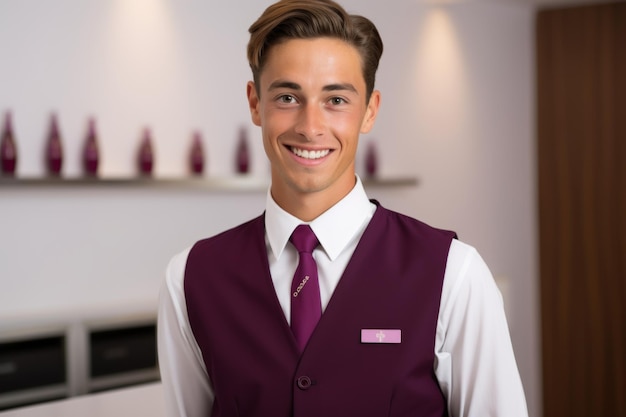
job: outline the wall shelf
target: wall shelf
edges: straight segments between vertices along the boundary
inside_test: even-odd
[[[43,178],[0,178],[0,188],[57,187],[132,187],[174,189],[202,189],[210,191],[265,191],[269,185],[269,179],[243,175],[228,177],[186,178],[175,179],[161,178],[79,178],[55,178],[51,177]],[[415,178],[409,177],[399,177],[395,178],[362,178],[365,187],[399,187],[416,186],[419,181]]]

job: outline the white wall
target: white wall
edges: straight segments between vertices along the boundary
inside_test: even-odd
[[[345,0],[347,9],[370,16],[379,28],[386,44],[377,84],[383,95],[382,108],[375,131],[363,139],[379,142],[382,176],[418,176],[419,187],[369,190],[382,204],[439,226],[456,230],[461,239],[477,247],[495,274],[506,281],[509,322],[532,416],[540,416],[539,307],[537,289],[537,246],[534,137],[533,11],[530,5],[493,2],[449,3],[441,6],[413,1]],[[185,159],[192,129],[202,130],[209,150],[209,176],[226,176],[232,173],[234,147],[238,126],[247,126],[253,146],[253,176],[267,177],[268,167],[262,152],[259,132],[250,124],[245,101],[245,82],[250,78],[245,56],[248,26],[267,4],[252,0],[218,4],[197,0],[57,0],[50,2],[30,0],[3,0],[0,5],[0,111],[12,110],[20,155],[19,175],[27,178],[43,175],[43,141],[50,111],[59,113],[66,154],[65,176],[80,176],[80,150],[88,116],[96,116],[101,139],[103,176],[128,177],[134,175],[134,155],[142,127],[152,127],[157,152],[156,176],[181,178],[186,174]],[[47,311],[131,303],[138,298],[155,301],[164,266],[171,255],[191,243],[260,213],[264,200],[264,191],[236,193],[133,187],[0,187],[0,322]]]

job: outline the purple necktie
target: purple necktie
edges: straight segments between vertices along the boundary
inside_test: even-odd
[[[290,240],[299,252],[299,262],[292,282],[291,293],[291,327],[300,350],[302,352],[321,316],[321,305],[317,267],[312,252],[319,242],[314,233],[308,225],[299,225],[294,231]]]

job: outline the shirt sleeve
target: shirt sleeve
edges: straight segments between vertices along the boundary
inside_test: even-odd
[[[166,408],[166,416],[171,417],[197,417],[210,415],[214,397],[201,352],[196,342],[189,324],[185,300],[183,283],[186,262],[190,249],[183,252],[173,257],[167,267],[165,280],[161,289],[159,300],[157,336],[159,365],[165,396]]]
[[[448,403],[450,417],[482,416],[487,417],[528,417],[525,397],[511,342],[501,294],[486,264],[474,248],[454,239],[451,245],[444,279],[441,304],[437,326],[435,353],[436,357],[435,372]]]

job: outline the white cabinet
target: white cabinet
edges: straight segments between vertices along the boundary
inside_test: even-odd
[[[38,317],[4,320],[0,326],[0,410],[30,404],[147,382],[159,380],[157,360],[156,331],[156,313],[150,309],[142,310],[117,308],[86,312],[69,312],[46,315],[45,319]]]

